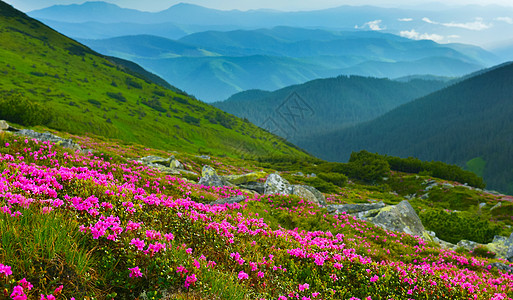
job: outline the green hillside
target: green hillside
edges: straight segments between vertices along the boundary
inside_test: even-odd
[[[76,134],[92,133],[167,150],[187,150],[232,156],[249,154],[264,155],[275,153],[285,153],[302,156],[306,154],[279,138],[269,134],[250,124],[192,98],[176,89],[165,88],[166,83],[153,75],[137,70],[138,66],[100,55],[86,47],[62,35],[0,1],[0,117],[19,124],[28,126],[41,125]],[[159,86],[149,79],[160,80]]]
[[[336,78],[314,80],[303,84],[291,86],[272,92],[252,90],[236,94],[225,101],[212,104],[217,107],[242,118],[246,118],[255,124],[262,125],[270,118],[283,130],[278,133],[295,143],[302,141],[305,137],[350,126],[373,119],[385,113],[398,106],[442,88],[447,84],[443,82],[432,80],[413,80],[406,82],[399,82],[386,79],[370,78],[355,76],[340,76]],[[295,118],[291,114],[297,115]]]
[[[403,157],[414,156],[424,160],[438,160],[459,165],[482,174],[488,187],[512,194],[513,190],[512,156],[513,142],[511,138],[513,131],[511,119],[513,112],[512,98],[513,92],[513,64],[509,63],[490,70],[402,106],[368,123],[341,131],[327,133],[320,136],[306,138],[301,145],[324,159],[343,161],[348,158],[350,153],[361,149]]]

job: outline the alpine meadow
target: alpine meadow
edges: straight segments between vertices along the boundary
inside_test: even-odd
[[[222,1],[179,3],[164,0],[91,2],[50,0],[0,0],[0,298],[17,300],[116,299],[350,300],[409,299],[513,300],[513,182],[512,163],[513,65],[510,61],[513,7],[498,0],[487,6],[449,0],[437,5],[396,0],[383,7],[370,0],[352,6],[343,1],[295,2],[282,9],[286,2]]]

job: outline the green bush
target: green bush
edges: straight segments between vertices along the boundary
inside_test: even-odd
[[[109,92],[105,93],[111,98],[117,100],[121,102],[126,102],[127,100],[122,94],[121,92],[117,93]]]
[[[426,229],[434,231],[440,239],[456,244],[461,240],[469,240],[484,244],[491,242],[496,234],[497,236],[500,231],[500,226],[489,221],[479,216],[464,212],[456,213],[452,213],[442,210],[429,210],[421,212],[419,216]]]
[[[327,182],[329,182],[337,186],[342,187],[347,183],[348,177],[343,174],[339,173],[335,173],[329,172],[331,173],[320,173],[316,176],[319,176],[317,177]]]
[[[53,114],[50,109],[28,99],[24,95],[18,94],[5,93],[0,95],[0,118],[14,123],[26,126],[45,125],[51,122]]]
[[[497,254],[489,250],[486,246],[482,245],[479,245],[473,249],[472,253],[474,256],[486,258],[494,258],[496,255]]]
[[[390,167],[388,163],[384,157],[378,154],[371,153],[367,151],[363,150],[359,152],[353,152],[350,157],[348,164],[344,167],[347,169],[343,173],[347,174],[351,178],[361,180],[365,182],[377,182],[382,181],[382,179],[390,174]]]

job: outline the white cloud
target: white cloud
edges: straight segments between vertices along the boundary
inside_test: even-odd
[[[443,23],[433,21],[430,19],[426,17],[422,18],[422,19],[425,23],[440,25],[447,27],[449,27],[460,28],[470,30],[479,31],[491,28],[494,25],[490,23],[488,24],[484,23],[483,18],[476,18],[474,22],[459,23],[455,22]],[[507,19],[511,20],[513,22],[510,17]]]
[[[432,40],[436,42],[441,42],[444,38],[443,36],[436,34],[423,33],[423,34],[418,33],[415,29],[413,29],[409,31],[402,31],[400,32],[400,36],[415,40]]]
[[[426,17],[425,17],[421,19],[423,20],[423,21],[427,23],[434,24],[440,24],[438,23],[433,21]]]
[[[441,24],[447,27],[453,27],[466,29],[470,30],[479,31],[491,28],[494,25],[490,24],[486,24],[484,23],[482,18],[476,18],[474,22],[460,23],[453,22],[449,23],[443,23]]]
[[[410,22],[414,20],[411,18],[399,18],[398,21],[403,22]]]
[[[386,29],[386,27],[381,27],[381,24],[382,20],[376,20],[365,23],[363,26],[362,26],[359,28],[363,28],[367,27],[374,31],[378,31]]]
[[[498,17],[493,20],[500,21],[510,24],[513,24],[513,18],[509,17]]]

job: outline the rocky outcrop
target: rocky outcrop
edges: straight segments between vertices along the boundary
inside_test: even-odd
[[[57,145],[74,150],[81,150],[81,148],[78,144],[74,143],[72,139],[65,139],[47,132],[43,133],[41,133],[31,130],[25,129],[24,129],[17,131],[16,134],[21,135],[41,141],[48,141],[56,144]]]
[[[251,172],[253,173],[249,173],[240,175],[230,175],[222,176],[222,179],[236,185],[247,184],[251,182],[257,182],[259,179],[264,178],[267,176],[267,172]]]
[[[229,183],[223,180],[217,173],[215,169],[207,165],[204,165],[202,169],[202,176],[199,181],[198,184],[206,186],[222,187],[223,186],[229,185]]]
[[[239,203],[246,200],[247,198],[243,195],[240,195],[236,196],[227,198],[223,198],[210,203],[212,205],[219,205],[228,204]]]
[[[326,198],[325,197],[320,191],[313,187],[307,185],[303,185],[303,187],[310,191],[315,197],[320,206],[325,207],[327,206]]]
[[[348,214],[352,214],[356,213],[369,211],[372,210],[384,208],[386,205],[382,202],[378,202],[380,203],[366,203],[335,205],[328,205],[327,208],[329,213],[336,214],[340,214],[344,212]]]
[[[387,206],[383,208],[366,212],[362,212],[354,214],[360,219],[368,221],[387,230],[406,233],[412,235],[420,236],[430,240],[431,238],[427,233],[420,219],[413,208],[408,201],[405,200],[394,206]]]
[[[264,185],[264,194],[269,194],[297,195],[307,201],[311,202],[320,206],[325,206],[327,202],[323,194],[313,187],[304,185],[292,185],[286,180],[279,175],[275,173],[270,175],[269,176]]]
[[[249,182],[247,183],[238,185],[240,188],[253,191],[259,194],[264,194],[265,190],[265,183],[263,182]]]
[[[501,271],[506,272],[513,273],[513,267],[511,267],[505,264],[501,263],[491,263],[487,265],[488,270],[489,269],[496,268]]]
[[[282,194],[287,195],[291,194],[290,183],[279,175],[275,173],[269,175],[265,183],[264,188],[264,193],[268,195],[273,194]]]
[[[370,222],[387,230],[398,232],[402,232],[413,235],[420,236],[427,240],[433,240],[432,236],[426,231],[420,219],[408,201],[405,200],[396,205],[387,206],[382,202],[378,203],[360,204],[332,205],[328,206],[328,210],[332,213],[337,214],[344,212],[354,216],[359,219]]]
[[[507,247],[506,256],[504,257],[510,261],[513,261],[513,233],[512,233],[509,238],[505,241],[505,247]]]
[[[176,159],[174,155],[167,158],[163,158],[158,156],[148,156],[135,160],[141,163],[150,167],[157,169],[164,174],[173,175],[185,174],[198,175],[197,173],[191,171],[185,170],[184,166],[181,162]]]
[[[2,120],[0,120],[0,132],[3,131],[8,131],[10,127],[10,126],[6,121]]]

